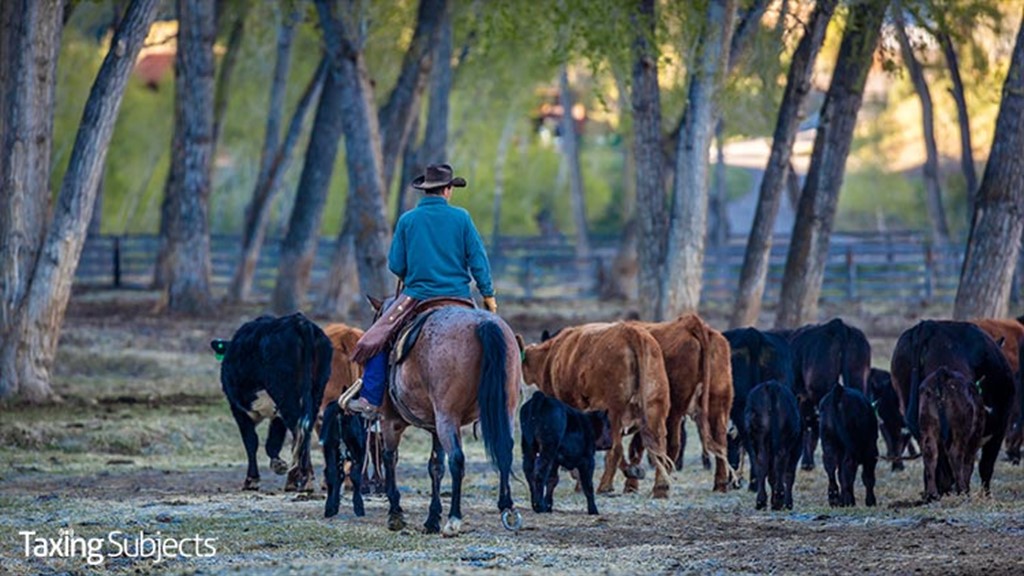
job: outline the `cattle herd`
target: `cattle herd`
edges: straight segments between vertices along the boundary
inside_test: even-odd
[[[922,321],[902,333],[895,345],[889,372],[871,367],[871,348],[863,332],[840,319],[790,330],[734,329],[719,333],[696,315],[684,315],[672,321],[657,323],[628,321],[570,326],[529,345],[520,338],[524,385],[537,390],[524,396],[520,416],[522,464],[535,513],[551,512],[559,467],[573,471],[586,498],[588,514],[598,514],[593,493],[612,493],[617,470],[625,476],[624,492],[636,491],[646,472],[643,453],[654,472],[653,498],[668,497],[672,470],[681,468],[687,416],[695,421],[705,456],[714,463],[714,491],[740,486],[744,459],[750,463],[749,490],[756,491],[755,508],[771,508],[792,509],[797,464],[812,471],[818,440],[828,481],[827,502],[833,506],[855,506],[855,481],[859,469],[866,506],[875,506],[875,468],[880,458],[899,470],[905,459],[921,457],[924,465],[922,503],[952,492],[968,493],[976,459],[982,490],[987,494],[1001,447],[1011,463],[1020,464],[1024,389],[1024,320]],[[343,479],[351,477],[354,514],[364,515],[361,490],[371,445],[363,420],[342,410],[336,401],[361,372],[349,357],[362,331],[340,323],[320,327],[299,313],[278,318],[263,316],[241,326],[230,340],[213,340],[212,347],[222,356],[221,383],[249,459],[243,489],[259,489],[256,424],[267,418],[270,422],[265,448],[274,472],[287,475],[286,490],[313,490],[310,439],[315,429],[324,448],[327,517],[338,514]],[[596,450],[607,450],[603,474],[595,489],[593,479]],[[279,455],[288,432],[292,437],[292,465],[288,467]],[[887,450],[885,456],[878,455],[879,433]],[[628,450],[624,450],[624,436],[634,434]]]

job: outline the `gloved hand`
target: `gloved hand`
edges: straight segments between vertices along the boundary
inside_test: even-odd
[[[485,296],[483,299],[483,304],[485,309],[492,313],[497,314],[498,308],[495,296]]]

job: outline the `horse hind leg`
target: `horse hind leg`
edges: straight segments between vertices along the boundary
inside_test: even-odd
[[[428,467],[429,474],[431,479],[431,500],[428,517],[424,525],[426,533],[431,534],[435,534],[440,532],[440,518],[442,510],[442,506],[440,498],[440,493],[441,485],[444,473],[445,453],[438,436],[435,433],[432,437],[432,450]]]
[[[465,457],[462,449],[460,433],[458,425],[446,420],[437,422],[437,436],[443,449],[448,455],[448,464],[452,479],[451,501],[448,520],[441,531],[442,536],[449,537],[457,536],[461,530],[461,522],[462,518],[461,507],[462,483],[464,478],[465,466]]]

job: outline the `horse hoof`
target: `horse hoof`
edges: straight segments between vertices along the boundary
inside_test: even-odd
[[[614,487],[611,485],[602,485],[597,488],[596,492],[599,494],[606,494],[611,493],[614,491]]]
[[[273,472],[278,475],[282,475],[288,472],[288,464],[283,460],[279,458],[272,458],[270,462],[270,467]]]
[[[461,528],[461,519],[457,518],[449,518],[444,527],[442,531],[442,536],[447,537],[451,537],[458,536],[460,532]]]
[[[501,516],[502,525],[507,530],[517,532],[521,529],[523,523],[521,515],[517,509],[513,508],[502,511]],[[596,508],[594,512],[596,515]]]
[[[259,491],[260,478],[255,478],[247,477],[244,482],[242,489],[244,491]]]
[[[387,526],[390,531],[400,531],[406,527],[406,523],[402,514],[393,514],[389,516]]]

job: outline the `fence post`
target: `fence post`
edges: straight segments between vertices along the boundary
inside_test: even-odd
[[[854,300],[856,297],[856,291],[855,287],[856,279],[856,269],[852,247],[847,247],[846,252],[847,289],[847,296],[849,300]]]
[[[122,282],[121,259],[121,236],[114,236],[112,257],[113,261],[113,284],[114,288],[121,288]]]

